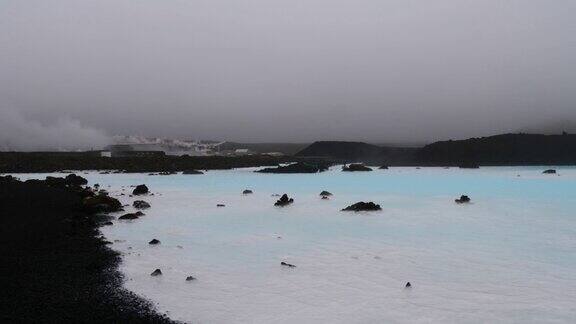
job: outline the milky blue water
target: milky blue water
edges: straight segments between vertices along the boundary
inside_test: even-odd
[[[558,167],[558,175],[543,175],[544,167],[497,167],[472,170],[433,168],[394,168],[363,173],[345,173],[336,168],[321,174],[281,175],[253,173],[253,169],[210,171],[203,175],[148,176],[143,174],[85,174],[91,184],[98,183],[129,205],[136,197],[119,196],[131,190],[130,185],[145,183],[155,195],[143,197],[153,205],[142,218],[132,221],[114,221],[114,225],[102,228],[103,233],[123,255],[122,271],[127,275],[126,287],[151,300],[174,319],[203,323],[309,323],[459,323],[576,322],[576,168]],[[347,213],[339,210],[357,201],[374,201],[383,207],[381,212]],[[294,204],[284,208],[274,207],[275,195],[284,193],[296,199]],[[453,201],[462,194],[470,195],[473,203],[458,205]],[[335,194],[330,200],[321,200],[318,195],[324,189]],[[150,273],[158,267],[164,274],[160,277],[151,277]],[[147,242],[154,238],[161,240],[160,246],[150,246]],[[281,260],[294,264],[296,268],[280,267]],[[242,195],[243,189],[253,189],[254,195]],[[188,275],[196,277],[197,281],[185,282]],[[412,289],[403,289],[408,280]]]

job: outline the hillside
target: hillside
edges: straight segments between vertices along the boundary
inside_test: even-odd
[[[426,146],[419,150],[417,157],[418,161],[424,164],[443,165],[455,165],[465,162],[472,162],[482,165],[508,165],[531,164],[576,164],[576,135],[565,134],[561,135],[519,134],[505,134],[494,136],[462,140],[437,142]]]

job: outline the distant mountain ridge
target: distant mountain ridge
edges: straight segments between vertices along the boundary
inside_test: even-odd
[[[507,165],[530,164],[576,164],[576,135],[567,134],[559,135],[525,134],[504,134],[492,136],[462,140],[436,142],[425,146],[418,151],[417,160],[429,164],[455,164],[463,162],[472,162],[482,165]]]
[[[461,140],[440,141],[419,148],[385,147],[359,142],[325,141],[315,142],[295,155],[299,157],[319,157],[335,159],[351,162],[359,161],[373,164],[412,165],[456,166],[465,164],[494,165],[533,165],[538,164],[547,165],[560,164],[558,165],[576,164],[576,135],[566,134],[560,135],[522,134],[506,134]]]

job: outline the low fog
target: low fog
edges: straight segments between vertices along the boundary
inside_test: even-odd
[[[424,143],[443,139],[490,135],[576,120],[576,0],[277,0],[161,0],[1,0],[0,11],[0,148],[24,149],[94,147],[107,143],[109,135],[135,135],[259,142],[308,142],[316,140],[358,140],[381,143]]]

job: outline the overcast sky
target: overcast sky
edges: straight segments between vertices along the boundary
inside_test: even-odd
[[[361,140],[376,142],[427,142],[440,139],[459,138],[512,131],[534,125],[576,120],[576,0],[145,0],[0,0],[0,120],[0,135],[4,141],[18,130],[23,137],[31,124],[38,129],[35,136],[49,142],[51,134],[71,134],[85,126],[90,136],[129,134],[261,142],[280,141],[304,142],[322,139]],[[72,125],[71,133],[54,130]]]

